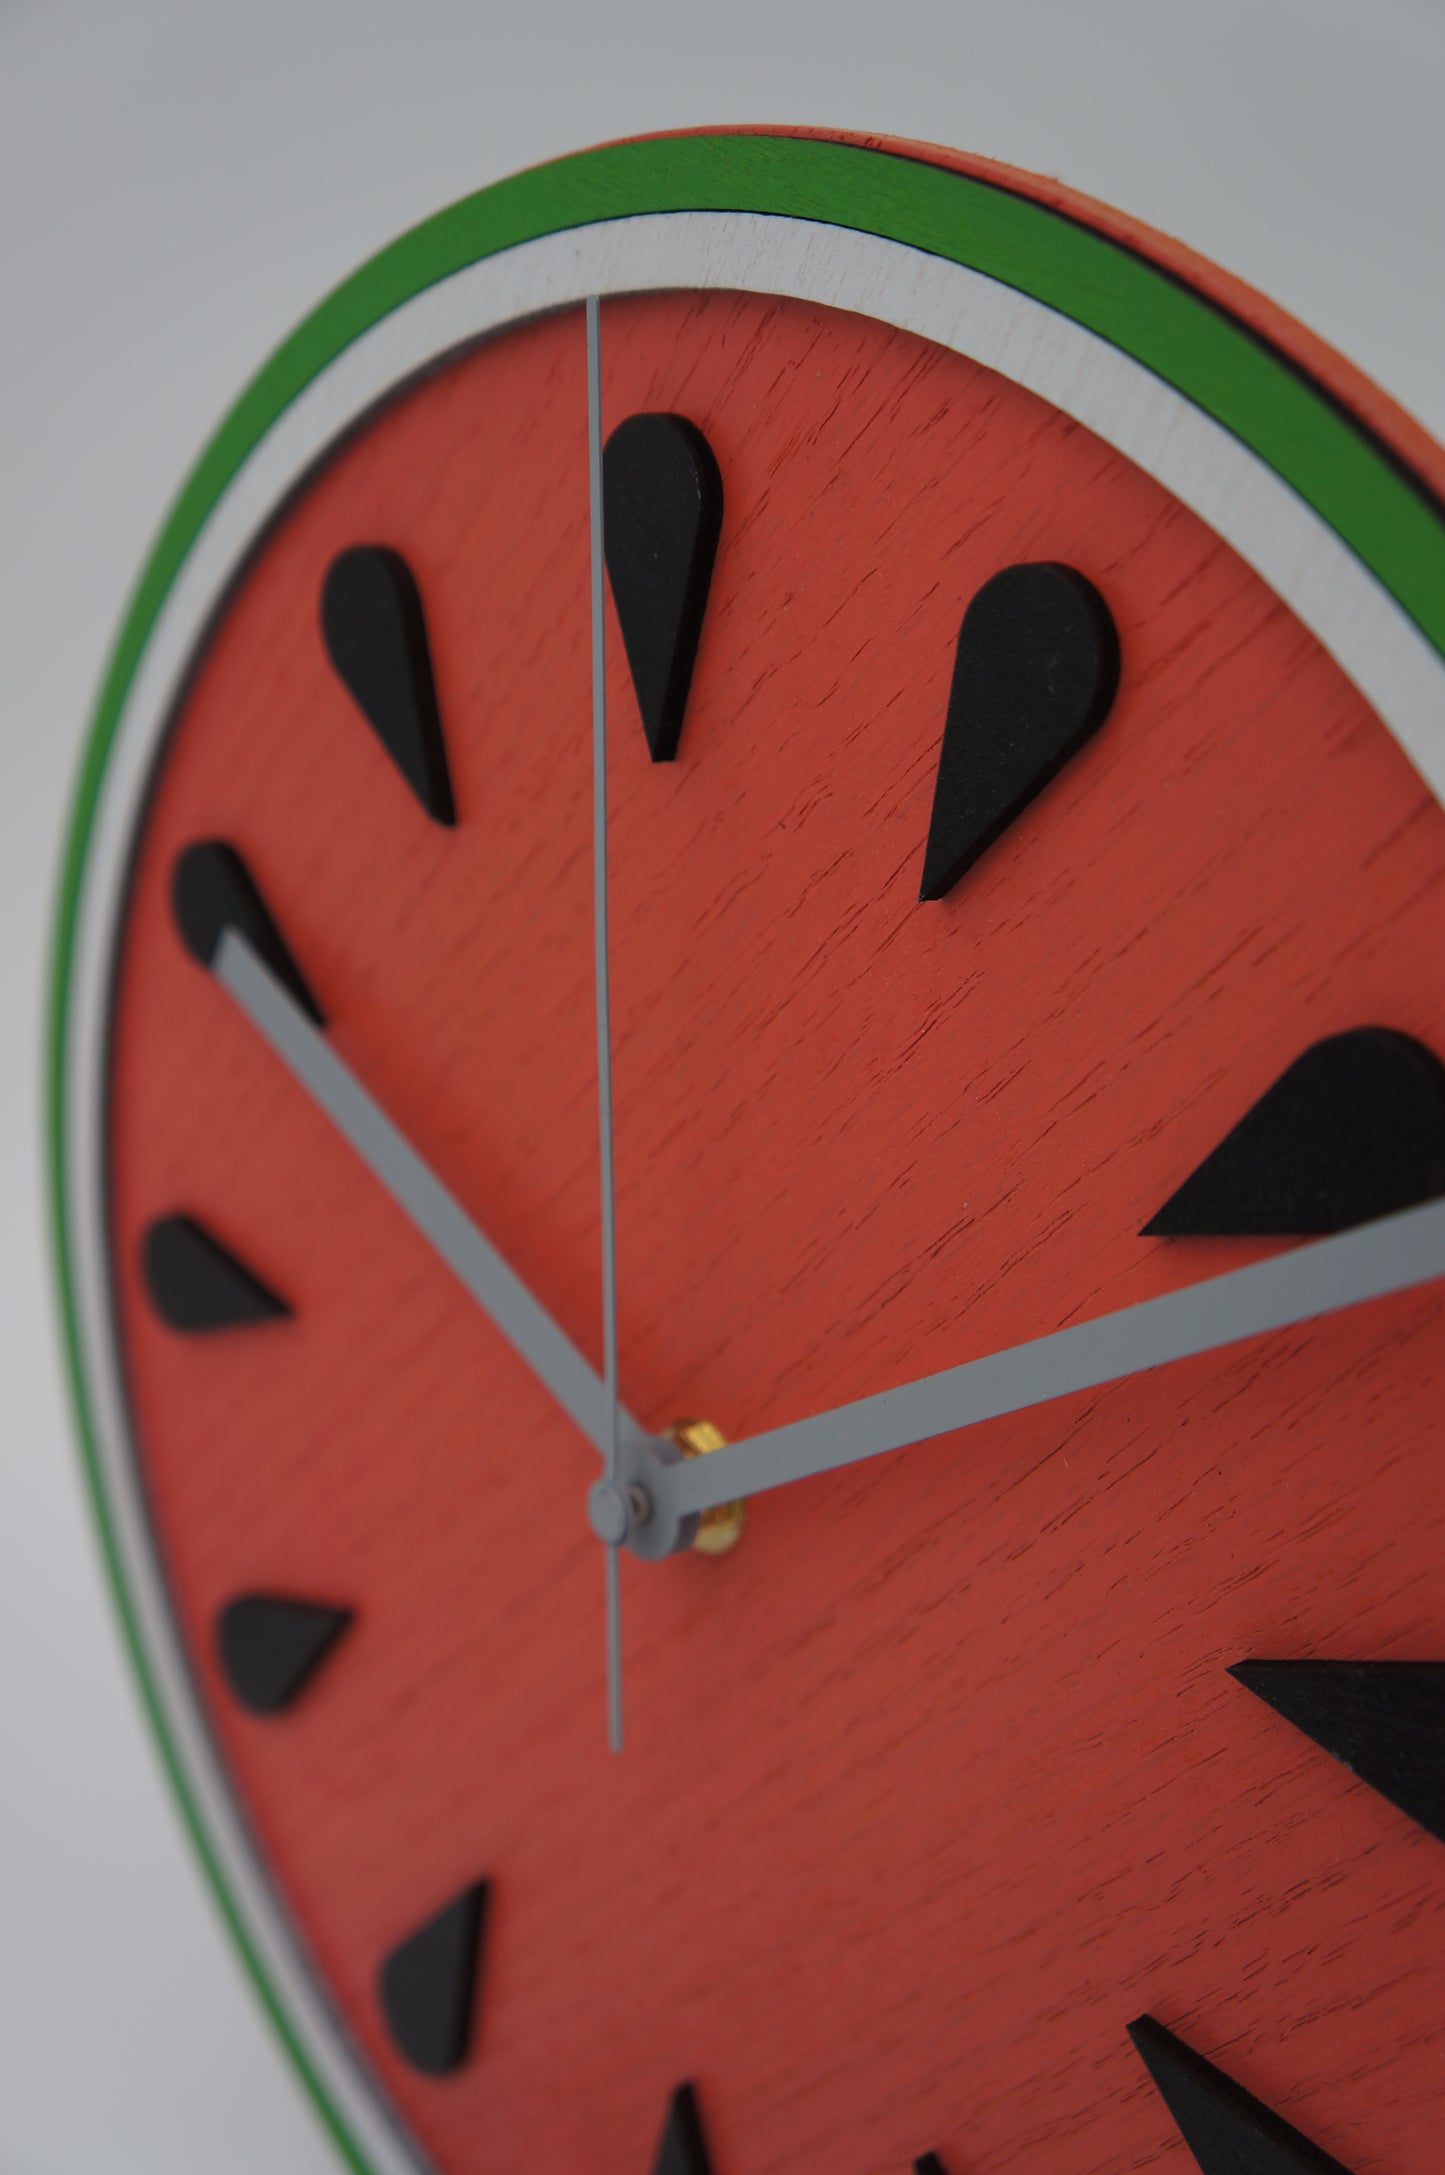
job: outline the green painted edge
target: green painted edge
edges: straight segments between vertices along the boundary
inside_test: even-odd
[[[1230,429],[1294,487],[1364,561],[1438,649],[1445,651],[1445,525],[1431,500],[1369,434],[1288,361],[1165,271],[1064,214],[988,182],[892,152],[807,137],[716,133],[610,145],[526,171],[466,198],[397,238],[337,287],[274,352],[226,416],[175,499],[132,596],[104,676],[77,779],[57,903],[47,1038],[51,1214],[66,1359],[93,1513],[126,1644],[164,1766],[219,1907],[263,2004],[332,2139],[356,2175],[374,2173],[314,2070],[267,1976],[223,1875],[171,1738],[124,1577],[102,1480],[85,1385],[69,1253],[64,1131],[69,989],[81,880],[103,774],[126,695],[166,595],[212,508],[249,452],[302,390],[354,339],[420,291],[481,258],[549,233],[618,217],[687,210],[752,212],[809,219],[894,239],[980,271],[1026,293],[1115,343]]]

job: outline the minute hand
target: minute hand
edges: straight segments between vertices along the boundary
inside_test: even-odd
[[[481,1309],[588,1439],[605,1455],[612,1438],[613,1418],[609,1392],[592,1368],[359,1081],[239,931],[228,928],[211,961],[213,973],[250,1022]],[[643,1433],[629,1414],[621,1412],[622,1425],[634,1436]]]
[[[1445,1201],[1436,1201],[926,1377],[736,1443],[655,1476],[670,1509],[681,1517],[1068,1395],[1445,1276]]]

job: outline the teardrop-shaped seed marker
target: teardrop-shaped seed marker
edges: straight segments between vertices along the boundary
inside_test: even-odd
[[[1311,1236],[1339,1232],[1445,1195],[1445,1067],[1423,1043],[1395,1030],[1367,1026],[1322,1039],[1293,1062],[1143,1228],[1146,1236]]]
[[[938,900],[981,857],[1102,724],[1112,705],[1119,677],[1119,644],[1113,620],[1099,591],[1076,569],[1052,562],[1011,565],[979,588],[965,611],[958,639],[920,888],[921,900]]]
[[[186,1214],[173,1214],[154,1220],[145,1231],[141,1251],[142,1274],[155,1313],[171,1328],[185,1334],[202,1334],[288,1316],[292,1309],[200,1221]]]
[[[466,1887],[389,1953],[381,1967],[379,1986],[381,2006],[390,2035],[399,2053],[414,2069],[431,2076],[450,2074],[465,2062],[472,2035],[476,1988],[489,1885],[481,1880]]]
[[[233,1598],[219,1613],[216,1630],[218,1656],[228,1685],[238,1703],[254,1714],[270,1716],[286,1710],[296,1700],[351,1623],[353,1614],[345,1608],[271,1593],[250,1593]]]
[[[711,2165],[693,2086],[685,2082],[675,2090],[670,2101],[653,2166],[652,2175],[711,2175]]]
[[[610,434],[603,451],[604,550],[609,579],[646,739],[653,762],[672,761],[676,755],[703,626],[722,519],[723,495],[719,467],[703,432],[684,417],[668,413],[636,413]]]
[[[326,1022],[243,858],[229,842],[217,838],[192,843],[179,854],[172,872],[172,909],[178,932],[193,957],[209,971],[226,930],[235,928],[319,1027]]]
[[[1350,2171],[1149,2016],[1128,2026],[1130,2036],[1202,2175],[1348,2175]]]
[[[415,797],[432,820],[447,827],[455,824],[455,803],[435,689],[433,667],[420,592],[412,571],[399,552],[381,545],[357,545],[340,552],[327,570],[321,597],[321,626],[330,661]]]
[[[1259,1660],[1243,1661],[1229,1669],[1232,1676],[1376,1792],[1441,1841],[1445,1841],[1445,1663],[1422,1661]]]

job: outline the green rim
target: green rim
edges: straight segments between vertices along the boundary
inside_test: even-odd
[[[69,993],[80,886],[101,784],[126,696],[167,593],[215,504],[245,458],[302,390],[363,332],[426,288],[482,258],[550,233],[624,216],[690,210],[752,212],[820,221],[900,241],[997,278],[1084,325],[1141,362],[1234,433],[1284,478],[1354,550],[1438,649],[1445,653],[1445,524],[1430,498],[1373,438],[1288,361],[1168,273],[1063,214],[989,183],[893,153],[818,139],[744,133],[660,138],[588,151],[507,179],[432,217],[386,247],[331,293],[269,359],[227,415],[176,498],[134,592],[105,673],[82,760],[61,875],[48,1028],[48,1095],[51,1202],[66,1353],[90,1496],[126,1643],[167,1772],[219,1906],[266,2009],[343,2158],[360,2175],[372,2168],[312,2066],[251,1940],[191,1791],[149,1664],[106,1499],[83,1371],[71,1260],[64,1134]]]

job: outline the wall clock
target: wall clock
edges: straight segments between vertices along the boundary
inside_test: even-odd
[[[128,1641],[176,1791],[241,1953],[346,2162],[358,2170],[658,2175],[1091,2175],[1196,2164],[1208,2175],[1427,2175],[1445,2107],[1445,1634],[1438,1446],[1445,1227],[1445,459],[1386,399],[1267,304],[1167,242],[1052,185],[931,149],[800,135],[717,133],[607,147],[490,188],[394,244],[320,306],[249,387],[188,481],[139,586],[100,701],[70,846],[54,1008],[54,1165],[62,1285],[87,1469]]]

